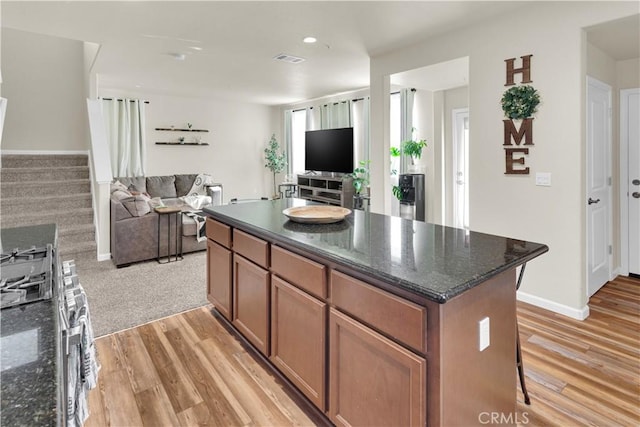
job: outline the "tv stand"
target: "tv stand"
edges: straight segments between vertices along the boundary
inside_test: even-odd
[[[352,209],[353,204],[354,186],[353,188],[352,178],[337,177],[322,175],[305,175],[297,175],[298,193],[299,198],[327,204],[340,206]]]

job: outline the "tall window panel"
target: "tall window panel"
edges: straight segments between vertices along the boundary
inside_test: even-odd
[[[292,152],[290,157],[292,164],[292,172],[295,174],[302,174],[306,170],[305,165],[305,133],[306,129],[307,113],[305,109],[292,111]]]

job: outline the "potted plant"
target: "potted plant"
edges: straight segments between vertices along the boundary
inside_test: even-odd
[[[418,170],[418,165],[416,164],[416,160],[421,158],[422,150],[427,147],[427,143],[424,139],[418,140],[412,138],[411,140],[406,140],[401,143],[401,148],[395,147],[390,147],[390,155],[392,158],[399,157],[403,154],[409,156],[411,162],[408,168],[409,172]],[[394,195],[398,200],[402,200],[402,189],[397,185],[392,186],[392,191]],[[393,176],[397,175],[398,171],[392,168],[391,173]],[[417,130],[412,127],[412,134]]]
[[[368,191],[368,187],[370,182],[370,175],[369,168],[370,160],[363,160],[359,162],[359,166],[355,168],[351,174],[346,175],[347,179],[351,177],[355,192],[354,199],[354,209],[363,209],[363,195]]]
[[[412,169],[416,168],[416,160],[421,158],[423,148],[427,147],[427,143],[424,139],[417,140],[413,139],[402,142],[402,152],[410,157],[411,161],[410,168]],[[415,131],[414,127],[411,131]]]
[[[278,198],[278,195],[276,185],[276,174],[284,171],[287,164],[285,153],[280,150],[280,146],[275,137],[273,133],[268,145],[268,147],[264,149],[266,163],[265,167],[269,169],[273,174],[273,198]]]
[[[401,200],[402,196],[402,192],[399,186],[397,185],[393,185],[392,188],[392,192],[395,197],[399,200]],[[401,153],[400,149],[396,147],[390,147],[390,155],[393,159],[394,158],[400,157]],[[396,176],[398,174],[398,170],[396,169],[391,169],[391,174],[392,176]]]

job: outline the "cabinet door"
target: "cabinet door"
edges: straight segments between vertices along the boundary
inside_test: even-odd
[[[426,426],[426,360],[332,308],[329,315],[330,345],[329,414],[332,421],[338,426]]]
[[[271,360],[323,413],[325,409],[325,388],[326,374],[325,351],[326,321],[326,304],[273,275],[272,281],[271,342]]]
[[[270,276],[269,272],[238,255],[234,253],[233,260],[233,323],[240,332],[259,350],[267,357],[269,354],[269,300]]]
[[[207,240],[207,298],[223,316],[232,321],[232,252],[211,240]]]

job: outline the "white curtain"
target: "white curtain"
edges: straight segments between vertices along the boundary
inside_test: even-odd
[[[306,112],[306,131],[313,130],[318,130],[318,124],[320,121],[320,108],[307,107]]]
[[[414,93],[415,89],[405,88],[400,90],[400,130],[401,134],[400,136],[401,148],[402,146],[402,142],[412,139],[413,119]],[[403,153],[400,158],[400,173],[402,174],[407,172],[408,158]]]
[[[370,159],[370,98],[366,96],[363,102],[363,146],[363,158],[366,160]]]
[[[292,118],[293,110],[285,110],[284,115],[284,138],[285,150],[287,161],[287,174],[292,175],[293,173],[293,145]]]
[[[146,162],[145,131],[145,106],[144,101],[127,99],[119,100],[111,100],[101,99],[102,108],[105,121],[106,133],[111,159],[112,172],[114,177],[123,177],[144,176]]]
[[[352,124],[354,131],[354,153],[355,165],[358,165],[360,161],[365,161],[369,159],[369,137],[370,133],[369,124],[369,97],[352,102]]]
[[[320,111],[321,129],[329,129],[350,127],[352,126],[351,113],[351,100],[334,103],[330,103],[320,106]]]

